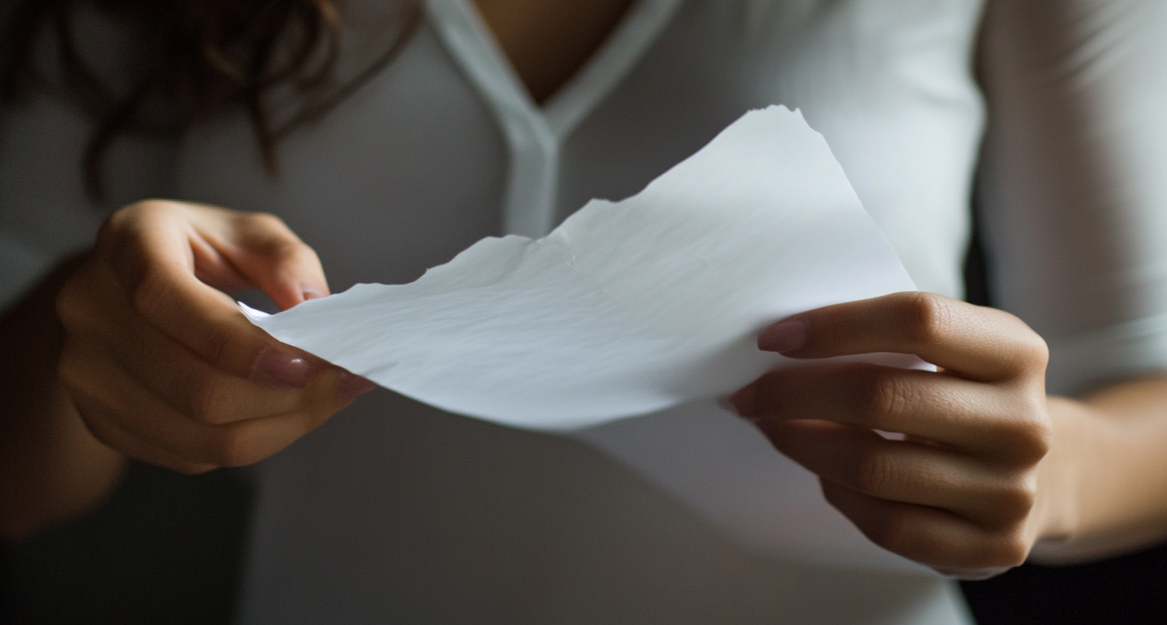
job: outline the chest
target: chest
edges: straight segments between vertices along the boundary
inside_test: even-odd
[[[474,0],[474,4],[496,40],[534,100],[542,103],[568,81],[606,40],[628,10],[633,0]]]
[[[506,28],[555,31],[526,12],[517,23],[490,17],[466,0],[426,0],[426,22],[395,62],[321,121],[280,143],[281,178],[270,180],[256,161],[246,120],[191,133],[180,160],[177,196],[244,209],[276,212],[320,253],[336,290],[357,282],[403,282],[448,259],[483,236],[524,230],[507,225],[510,214],[540,215],[550,226],[593,197],[623,199],[696,150],[745,111],[777,103],[799,109],[828,142],[862,200],[922,289],[959,296],[969,193],[981,129],[982,103],[969,67],[981,2],[972,0],[639,0],[612,10],[626,12],[612,25],[590,13],[593,50],[572,63],[556,63],[561,84],[541,106],[533,102],[535,75],[518,71],[524,55],[513,51],[535,39],[505,36]],[[537,59],[574,30],[565,25],[528,54]]]

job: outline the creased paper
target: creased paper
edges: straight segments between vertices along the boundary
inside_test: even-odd
[[[592,201],[539,241],[515,236],[485,239],[406,286],[365,285],[270,316],[243,307],[252,320],[282,341],[295,345],[403,394],[447,410],[519,427],[564,431],[632,467],[749,549],[826,564],[921,573],[924,568],[876,547],[822,499],[816,477],[777,453],[757,430],[715,406],[715,398],[730,393],[771,368],[797,364],[755,348],[757,331],[778,319],[810,308],[915,288],[897,258],[860,203],[822,137],[807,126],[800,113],[775,107],[746,114],[694,155],[658,178],[638,195],[620,202]],[[900,366],[921,366],[915,358],[885,354],[866,358]]]
[[[915,288],[891,248],[863,208],[823,138],[807,126],[800,113],[773,107],[744,115],[701,150],[649,184],[641,193],[617,203],[594,199],[546,237],[536,240],[515,236],[484,239],[412,283],[403,285],[358,285],[344,293],[312,301],[272,316],[243,307],[252,320],[272,335],[400,393],[450,411],[515,426],[546,430],[576,429],[656,411],[691,400],[726,395],[786,360],[755,348],[757,331],[784,316],[819,306]]]

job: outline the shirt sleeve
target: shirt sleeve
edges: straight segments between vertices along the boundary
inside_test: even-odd
[[[1052,352],[1046,387],[1053,394],[1078,394],[1109,382],[1167,370],[1167,3],[1147,0],[988,0],[980,56],[980,70],[990,112],[978,187],[980,209],[994,304],[1019,316],[1046,339]]]

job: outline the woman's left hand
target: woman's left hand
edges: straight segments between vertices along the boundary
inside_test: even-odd
[[[1031,515],[1037,494],[1037,466],[1050,447],[1051,427],[1043,381],[1049,352],[1042,338],[1013,315],[931,294],[910,292],[830,306],[802,313],[768,327],[758,339],[759,348],[801,360],[884,352],[915,354],[940,368],[938,372],[907,370],[856,362],[828,362],[770,372],[729,399],[739,413],[756,424],[778,450],[819,476],[825,498],[876,544],[949,575],[967,578],[987,577],[1024,562],[1038,535]],[[874,430],[903,434],[903,440],[886,439]]]

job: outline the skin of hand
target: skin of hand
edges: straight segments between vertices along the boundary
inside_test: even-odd
[[[127,456],[189,474],[254,463],[286,447],[374,386],[368,381],[279,342],[246,320],[226,292],[260,287],[282,310],[329,292],[318,257],[277,218],[266,214],[237,212],[206,206],[152,199],[118,210],[102,227],[92,252],[59,292],[56,309],[64,327],[64,340],[58,367],[59,376],[79,416],[97,439]]]
[[[734,410],[755,424],[778,450],[819,476],[825,498],[877,545],[948,575],[964,578],[985,578],[1022,563],[1051,523],[1033,511],[1052,509],[1038,503],[1039,466],[1051,447],[1054,429],[1043,384],[1048,352],[1043,339],[1013,315],[925,293],[901,293],[831,306],[795,315],[763,330],[758,347],[796,359],[815,359],[883,352],[915,354],[938,367],[938,372],[900,369],[856,362],[825,361],[770,372],[729,398]],[[887,438],[875,430],[904,435]]]

